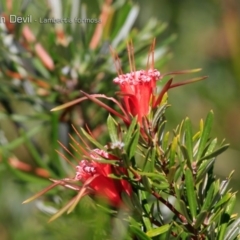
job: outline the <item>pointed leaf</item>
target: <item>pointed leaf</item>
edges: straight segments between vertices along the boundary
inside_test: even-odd
[[[30,202],[41,196],[52,189],[53,188],[58,185],[60,184],[56,183],[58,182],[54,183],[42,190],[33,196],[22,202],[24,203],[21,204],[25,204]]]
[[[130,232],[135,235],[136,235],[137,239],[142,240],[151,240],[151,238],[146,235],[139,227],[130,225]]]
[[[185,133],[186,139],[185,143],[187,150],[190,161],[191,162],[193,162],[193,138],[191,122],[190,122],[189,118],[186,118],[186,120],[184,122]]]
[[[118,141],[117,130],[117,126],[116,128],[117,123],[115,121],[112,117],[113,116],[109,115],[107,120],[108,132],[110,136],[111,140],[113,143]]]
[[[194,228],[197,229],[200,227],[206,218],[208,214],[208,212],[206,211],[202,211],[196,218],[196,220],[194,224]]]
[[[149,237],[153,237],[158,236],[166,232],[170,229],[170,225],[169,224],[165,224],[167,225],[164,225],[160,227],[152,229],[146,232],[148,233],[146,233]]]
[[[152,153],[151,158],[150,167],[149,171],[150,169],[150,172],[154,172],[155,167],[156,155],[156,148],[154,147],[151,152]]]
[[[240,226],[240,218],[238,218],[238,219],[234,221],[234,223],[230,225],[227,229],[227,232],[225,236],[224,235],[224,240],[234,240],[236,235],[239,234]]]
[[[175,158],[177,147],[178,140],[178,136],[174,137],[172,142],[170,150],[169,163],[169,167],[171,167],[175,165]]]
[[[188,213],[187,206],[186,208],[186,203],[182,200],[178,198],[179,208],[180,206],[180,211],[183,215],[184,216],[185,216],[188,222],[191,223],[192,223],[192,221]]]
[[[129,147],[128,151],[129,155],[129,159],[130,159],[135,155],[139,140],[140,134],[139,125],[136,131],[132,137],[132,138],[128,147]]]
[[[171,133],[167,132],[166,133],[164,136],[162,143],[162,148],[165,152],[166,151],[168,146],[169,134]]]
[[[147,193],[145,191],[141,191],[140,193],[141,197],[140,197],[142,202],[142,206],[145,213],[143,217],[143,221],[146,228],[148,230],[152,229],[152,224],[149,218],[150,212],[151,212],[151,208],[149,202],[148,203]]]
[[[136,117],[134,118],[133,118],[130,126],[129,127],[127,132],[124,136],[125,149],[127,149],[130,142],[133,134],[135,130],[137,123],[137,117]]]
[[[183,82],[172,84],[170,88],[175,88],[176,87],[185,85],[193,83],[199,81],[203,80],[207,78],[208,78],[208,76],[204,76],[202,77],[198,77],[187,80],[186,80]]]
[[[220,200],[219,202],[218,200],[218,203],[214,205],[214,208],[217,209],[219,207],[221,207],[219,206],[224,207],[222,206],[220,206],[226,203],[232,196],[232,194],[230,193],[226,193]]]
[[[65,212],[69,209],[74,202],[77,196],[73,198],[62,208],[50,218],[48,222],[49,222],[49,223],[53,221],[59,217]]]
[[[188,201],[191,214],[194,220],[196,218],[197,206],[197,201],[194,186],[194,182],[191,170],[190,169],[186,169],[185,178],[186,178],[185,182],[186,186],[186,190],[187,196]]]
[[[202,156],[202,152],[203,154],[204,149],[209,137],[212,125],[213,119],[213,113],[214,112],[210,111],[206,118],[203,128],[203,130],[201,132],[200,141],[198,149],[197,155],[196,157],[198,161]]]
[[[211,153],[207,155],[206,155],[200,159],[199,160],[198,162],[201,162],[203,160],[213,158],[219,155],[225,151],[229,148],[229,144],[227,144],[223,146]]]
[[[214,197],[214,193],[215,187],[213,183],[207,193],[207,195],[204,201],[203,205],[201,209],[201,211],[205,211],[203,210],[209,211],[212,207],[212,202]]]
[[[150,172],[144,172],[136,171],[137,173],[138,174],[142,176],[146,176],[152,179],[156,179],[157,180],[166,182],[166,177],[163,173],[159,172],[158,173]]]
[[[135,210],[136,209],[140,215],[142,215],[143,209],[141,203],[140,205],[140,200],[136,193],[133,193],[132,196],[132,202],[134,206]]]
[[[85,137],[92,143],[97,147],[100,149],[104,150],[104,146],[103,146],[98,142],[90,135],[82,128],[81,129],[81,130]]]
[[[226,232],[227,228],[228,225],[230,221],[230,217],[234,209],[236,201],[236,194],[232,195],[231,199],[230,199],[226,208],[226,212],[225,213],[222,217],[221,221],[221,225],[218,238],[220,240],[224,240],[224,236]]]
[[[203,177],[204,179],[205,174],[208,173],[209,170],[211,169],[215,162],[215,158],[214,158],[209,161],[207,161],[207,160],[202,163],[197,173],[196,183],[199,183],[202,179]]]
[[[143,176],[142,179],[142,183],[145,189],[145,191],[150,192],[151,194],[152,189],[151,188],[151,184],[149,180],[146,176]]]
[[[211,224],[215,222],[219,222],[221,217],[223,214],[225,210],[223,209],[218,209],[218,210],[212,213],[209,218],[208,223]]]
[[[191,168],[192,170],[192,164],[191,163],[190,156],[189,156],[187,148],[185,146],[181,145],[180,147],[182,154],[184,158],[184,161],[185,159],[190,170]]]
[[[155,129],[158,124],[160,119],[162,118],[167,106],[167,104],[163,104],[165,105],[159,107],[154,115],[152,122],[152,128]]]

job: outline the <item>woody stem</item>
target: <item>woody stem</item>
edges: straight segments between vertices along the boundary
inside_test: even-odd
[[[195,235],[196,233],[196,229],[195,229],[190,225],[185,217],[186,216],[184,216],[176,209],[174,207],[171,203],[166,200],[153,190],[152,191],[152,195],[154,196],[161,202],[166,206],[176,215],[179,220],[185,224],[187,229]]]

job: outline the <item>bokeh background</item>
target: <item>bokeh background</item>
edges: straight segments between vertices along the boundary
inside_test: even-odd
[[[175,127],[186,117],[190,118],[196,130],[199,125],[200,119],[205,117],[210,110],[214,110],[215,118],[212,136],[217,137],[220,141],[225,138],[230,144],[230,148],[218,158],[214,170],[217,176],[223,179],[227,177],[231,171],[235,171],[231,187],[236,191],[239,191],[240,171],[240,45],[240,2],[236,0],[203,0],[199,1],[185,0],[178,1],[170,0],[153,0],[147,1],[141,0],[132,2],[138,4],[139,10],[138,16],[132,27],[141,30],[152,18],[167,24],[167,28],[161,35],[157,36],[157,43],[165,42],[170,36],[173,41],[169,41],[165,57],[167,59],[160,69],[162,73],[177,70],[203,68],[201,75],[209,76],[207,80],[169,91],[169,103],[173,106],[167,111],[168,123],[167,128],[171,129]],[[10,167],[4,163],[4,144],[18,138],[13,125],[1,115],[0,122],[1,145],[0,182],[0,240],[15,239],[79,239],[79,231],[84,228],[80,219],[73,215],[66,216],[51,224],[47,224],[48,215],[39,212],[40,202],[36,208],[36,202],[24,206],[20,203],[47,183],[36,186],[34,181],[28,184],[11,171]],[[1,0],[1,13],[7,13],[11,10],[18,15],[20,6],[24,5],[28,14],[36,14],[44,16],[49,8],[49,3],[45,0],[40,6],[38,1],[7,1]],[[15,99],[14,94],[20,94],[16,89],[12,89],[7,100],[12,99],[12,108],[21,116],[28,115],[32,110],[24,103]],[[102,1],[86,1],[79,1],[82,7],[86,7],[88,16],[99,17]],[[29,24],[34,34],[40,33],[36,37],[45,48],[52,38],[53,32],[49,31],[49,37],[36,30],[42,27],[39,23]],[[24,162],[32,163],[31,156],[22,145],[12,149],[15,155]],[[2,71],[7,68],[16,70],[16,66],[7,65],[6,61],[3,40],[1,40],[1,46],[0,67]],[[45,76],[57,81],[59,65],[55,65],[57,70],[49,70],[51,74]],[[49,130],[46,126],[46,132],[39,132],[36,141],[46,141],[44,137],[48,135]],[[71,56],[66,47],[59,50],[65,57],[66,63]],[[1,75],[0,82],[0,88],[5,89],[6,81],[5,75]],[[35,119],[27,122],[27,127],[35,127],[38,123]],[[240,198],[238,194],[238,200],[235,211],[240,214]],[[52,151],[47,142],[42,146],[48,153]],[[0,97],[1,101],[6,101],[6,91],[1,90],[0,94],[5,94]],[[96,91],[109,88],[109,81],[107,86],[96,87]],[[6,113],[6,104],[1,104],[0,111]],[[49,52],[56,63],[58,56]],[[50,110],[54,105],[49,104],[45,109]],[[134,38],[137,44],[138,35],[136,31]],[[53,122],[60,116],[50,117]],[[45,73],[37,69],[42,78]],[[176,77],[176,81],[189,77]],[[65,0],[65,4],[76,1]],[[7,8],[8,4],[12,2],[12,8]],[[60,130],[68,132],[69,128],[64,128]],[[82,52],[76,47],[76,54]],[[89,27],[85,32],[94,30]],[[15,30],[21,32],[21,26]],[[39,114],[40,122],[44,121]],[[1,39],[3,39],[3,31],[1,31]],[[111,72],[108,77],[115,75]],[[62,103],[62,99],[55,102]],[[117,13],[121,16],[121,10]],[[89,83],[92,79],[86,79]],[[78,36],[74,36],[76,41]]]

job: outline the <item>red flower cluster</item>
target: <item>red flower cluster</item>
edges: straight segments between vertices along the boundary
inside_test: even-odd
[[[84,183],[91,178],[93,179],[87,185],[94,191],[94,195],[96,195],[107,199],[111,205],[117,207],[122,204],[121,195],[122,192],[126,192],[130,196],[132,191],[130,183],[123,179],[114,179],[108,176],[111,174],[122,175],[126,175],[127,173],[126,169],[122,167],[117,167],[111,164],[105,164],[98,161],[102,159],[113,160],[120,160],[115,156],[110,154],[102,150],[94,149],[90,156],[92,160],[88,161],[89,160],[82,160],[76,168],[77,170],[76,174],[75,179],[79,180]]]

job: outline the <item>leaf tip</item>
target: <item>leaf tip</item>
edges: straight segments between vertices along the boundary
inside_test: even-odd
[[[52,108],[50,111],[52,112],[57,111],[59,107],[54,107],[56,108]]]
[[[34,197],[30,197],[32,198],[29,198],[23,201],[22,204],[26,204],[34,200]]]

